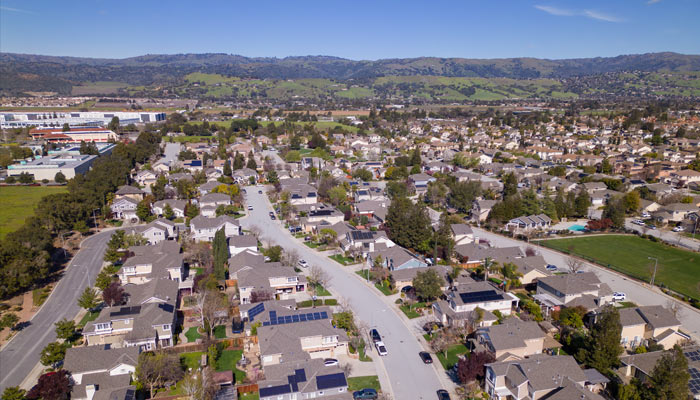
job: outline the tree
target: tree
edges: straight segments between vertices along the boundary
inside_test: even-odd
[[[56,342],[51,342],[41,351],[40,356],[40,361],[42,365],[49,366],[55,368],[60,362],[64,360],[65,356],[66,348],[63,344]]]
[[[19,322],[19,318],[15,313],[11,312],[7,313],[5,313],[0,320],[0,331],[6,328],[8,328],[12,329]]]
[[[325,287],[331,278],[328,275],[322,268],[317,265],[311,266],[310,272],[307,278],[310,287],[315,295],[317,290],[321,287]]]
[[[163,209],[163,217],[164,217],[169,220],[172,220],[175,216],[174,212],[172,208],[169,203],[166,203],[165,207]]]
[[[393,199],[387,213],[386,224],[390,238],[400,246],[421,251],[425,251],[429,250],[429,242],[432,236],[431,221],[424,206],[419,204],[415,204],[405,197],[398,197]]]
[[[7,387],[3,392],[1,398],[4,400],[24,400],[25,398],[26,390],[22,389],[17,386],[12,386],[14,387]]]
[[[347,197],[347,192],[343,186],[336,186],[328,190],[328,197],[331,203],[335,206],[337,206],[345,201]]]
[[[365,168],[359,168],[352,172],[352,176],[356,179],[360,179],[364,181],[371,181],[373,176],[372,172]]]
[[[223,171],[223,175],[228,177],[232,176],[232,169],[230,159],[227,158],[224,164]]]
[[[253,155],[252,151],[250,151],[248,155],[248,157],[246,167],[250,169],[255,170],[257,169],[257,164]]]
[[[26,397],[29,399],[56,400],[65,400],[69,398],[72,386],[68,371],[61,369],[60,370],[46,373],[40,376],[35,386],[28,392]]]
[[[581,270],[584,264],[582,261],[574,257],[571,256],[567,258],[566,262],[569,269],[571,273],[576,273],[580,270]],[[573,252],[573,248],[568,250],[570,250],[570,252]]]
[[[635,191],[630,191],[623,196],[622,200],[624,207],[626,213],[635,213],[640,207],[641,201],[639,192]]]
[[[282,257],[282,250],[281,246],[275,245],[276,246],[271,246],[271,247],[264,251],[264,255],[268,257],[270,260],[270,262],[280,262]]]
[[[250,303],[257,303],[272,300],[273,298],[272,294],[269,291],[265,290],[253,290],[250,295]]]
[[[113,279],[112,274],[108,273],[106,270],[102,270],[98,275],[96,278],[95,286],[101,290],[105,291],[107,287],[112,283]]]
[[[442,287],[445,283],[443,278],[433,269],[429,269],[417,273],[412,282],[412,284],[416,291],[418,297],[424,300],[431,300],[439,297],[442,293]]]
[[[215,286],[213,287],[204,285],[206,286],[198,291],[195,297],[195,308],[199,314],[201,328],[207,332],[208,337],[211,337],[213,327],[219,324],[220,320],[229,315],[225,312],[228,308],[227,300],[225,294],[218,291]]]
[[[222,280],[226,278],[227,266],[227,262],[230,255],[228,245],[224,228],[220,228],[216,233],[213,242],[214,269],[214,273],[217,279]]]
[[[113,117],[107,127],[107,129],[118,133],[119,131],[120,123],[119,118],[115,116],[116,117]]]
[[[137,217],[142,221],[148,221],[152,214],[151,211],[151,203],[148,199],[144,199],[137,204],[136,213]]]
[[[32,175],[26,172],[22,172],[19,176],[18,181],[19,183],[26,184],[30,184],[34,182],[34,179]]]
[[[56,336],[61,339],[68,340],[74,337],[76,333],[77,327],[74,321],[64,318],[54,324],[55,328]]]
[[[115,305],[121,305],[124,301],[124,291],[119,282],[111,282],[103,292],[102,295],[104,301],[107,305],[111,307]]]
[[[617,309],[608,304],[598,316],[598,320],[593,327],[587,340],[587,346],[579,350],[579,358],[584,361],[590,367],[594,368],[603,373],[618,365],[619,361],[619,356],[624,351],[620,344],[622,328],[620,322],[619,313]]]
[[[207,400],[212,400],[219,386],[214,381],[213,374],[213,370],[209,365],[201,370],[195,370],[188,373],[183,379],[181,385],[184,392],[190,399]]]
[[[195,204],[191,203],[187,203],[185,207],[185,213],[186,217],[191,218],[193,218],[199,215],[199,207]]]
[[[410,165],[415,166],[419,166],[422,164],[421,153],[420,155],[420,151],[417,146],[413,151],[411,155],[410,161]]]
[[[278,183],[279,181],[278,175],[276,171],[274,170],[273,170],[267,173],[267,179],[269,183],[274,184]]]
[[[495,357],[489,351],[478,352],[472,353],[467,357],[460,360],[457,365],[457,375],[460,383],[464,384],[473,382],[484,378],[485,374],[485,365],[495,361]]]
[[[300,162],[301,160],[301,155],[299,151],[295,150],[290,150],[285,156],[285,161],[291,163],[296,162]]]
[[[57,183],[66,183],[66,178],[64,174],[60,171],[55,174],[54,181]]]
[[[90,287],[86,287],[82,293],[78,300],[78,305],[82,308],[88,311],[92,310],[98,306],[98,295],[96,290]]]
[[[587,191],[582,189],[579,192],[575,200],[575,211],[578,216],[585,217],[588,212],[588,207],[590,207],[592,203],[591,199]]]
[[[587,312],[587,310],[581,306],[574,307],[566,307],[562,309],[559,313],[559,321],[562,325],[571,327],[577,329],[581,328],[583,325],[583,318]]]
[[[163,387],[169,383],[175,383],[183,377],[184,373],[181,367],[179,355],[161,352],[156,353],[150,352],[144,352],[139,355],[139,359],[136,371],[137,378],[143,385],[149,389],[151,398],[154,398],[154,390]]]
[[[611,220],[614,227],[617,228],[624,228],[625,213],[626,209],[624,202],[621,198],[613,198],[608,200],[608,203],[605,207],[603,214],[603,218],[607,218]]]
[[[662,356],[657,362],[649,378],[648,382],[650,385],[651,398],[662,400],[682,400],[688,398],[688,384],[690,376],[688,372],[688,363],[681,347],[676,344],[673,349]]]
[[[481,195],[481,189],[480,182],[472,181],[474,182],[457,182],[451,186],[448,201],[449,204],[460,212],[468,212],[472,207],[473,202],[477,196]]]
[[[517,178],[514,173],[510,172],[502,177],[504,185],[503,194],[504,198],[516,195],[518,187],[518,182]]]

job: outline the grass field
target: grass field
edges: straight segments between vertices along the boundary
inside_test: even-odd
[[[378,376],[374,375],[375,376],[366,376],[352,377],[347,379],[348,385],[348,391],[352,392],[366,388],[373,388],[379,392],[381,388],[379,381]]]
[[[436,355],[439,361],[445,370],[451,369],[454,364],[456,364],[459,360],[458,356],[466,354],[469,352],[465,345],[461,344],[457,344],[452,346],[448,348],[447,352],[447,357],[444,356],[442,352],[437,353]]]
[[[34,208],[41,198],[49,194],[66,192],[66,188],[62,186],[4,186],[0,188],[0,204],[3,204],[0,208],[0,239],[8,233],[17,229],[23,224],[26,219],[34,214]]]
[[[240,350],[223,350],[216,363],[216,371],[223,371],[232,370],[235,376],[237,382],[242,382],[246,376],[245,372],[236,368],[236,364],[242,357],[243,352]]]
[[[574,246],[574,253],[597,263],[641,280],[649,281],[653,271],[654,262],[647,257],[659,258],[655,284],[664,284],[670,289],[687,296],[700,299],[699,283],[700,279],[700,254],[672,247],[661,243],[653,242],[635,236],[611,235],[549,240],[539,242],[544,246],[565,252],[569,251],[570,246]]]

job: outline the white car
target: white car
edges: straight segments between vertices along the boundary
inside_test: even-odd
[[[388,353],[386,347],[382,341],[379,341],[375,343],[375,346],[377,351],[380,356],[386,356]]]
[[[298,265],[303,268],[307,268],[308,267],[308,263],[303,259],[298,262]]]
[[[642,226],[645,225],[645,222],[641,220],[637,219],[638,220],[633,220],[632,223],[638,225]]]
[[[641,214],[642,218],[649,218],[652,216],[649,213],[645,212]]]
[[[672,229],[673,232],[683,232],[684,230],[685,229],[681,226],[677,226]]]
[[[613,295],[613,300],[616,301],[622,301],[626,300],[626,294],[622,292],[614,292]]]
[[[247,209],[251,211],[253,210],[253,206],[252,205],[248,205]]]
[[[324,365],[327,366],[337,366],[339,365],[339,361],[336,359],[330,358],[326,358],[324,361]]]

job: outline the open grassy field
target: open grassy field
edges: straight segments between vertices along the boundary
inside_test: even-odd
[[[35,207],[42,197],[51,194],[65,192],[66,188],[62,186],[2,186],[0,189],[0,220],[0,239],[8,233],[18,229],[24,222],[29,217],[33,215]]]
[[[129,86],[127,83],[119,82],[111,82],[102,81],[98,82],[86,82],[72,88],[72,95],[76,96],[87,95],[102,95],[113,94],[117,93],[119,89],[123,88],[127,88]]]
[[[649,281],[653,272],[654,260],[648,260],[648,256],[658,258],[658,267],[656,277],[656,284],[663,284],[672,290],[700,300],[700,254],[633,236],[619,235],[604,235],[566,239],[557,239],[540,241],[543,246],[566,252],[573,246],[574,253],[597,263],[641,280]]]

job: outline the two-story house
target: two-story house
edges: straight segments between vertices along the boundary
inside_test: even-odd
[[[119,199],[115,199],[112,203],[110,207],[111,212],[113,218],[117,219],[133,221],[138,221],[139,219],[136,213],[136,209],[140,201],[134,199],[126,196]]]
[[[556,275],[547,277],[539,278],[537,282],[537,292],[534,298],[542,305],[546,312],[553,310],[559,309],[564,306],[569,307],[581,306],[590,311],[598,308],[612,302],[612,291],[606,283],[602,283],[593,272],[583,272],[583,273]]]
[[[99,398],[119,400],[134,400],[135,386],[131,385],[131,381],[138,363],[139,351],[138,347],[114,348],[99,346],[88,346],[86,347],[70,347],[66,351],[63,368],[69,372],[73,384],[71,388],[71,399],[90,400]]]
[[[456,245],[470,243],[474,242],[474,234],[471,227],[466,224],[451,224],[450,227],[455,244]]]
[[[151,207],[153,214],[157,216],[164,216],[166,205],[169,205],[173,212],[174,218],[184,218],[187,204],[186,200],[169,199],[154,202]]]
[[[322,399],[327,398],[335,400],[348,399],[353,398],[348,392],[348,384],[344,371],[337,366],[326,366],[322,360],[312,359],[313,360],[300,361],[271,365],[264,368],[265,380],[258,382],[260,400],[297,400],[318,398]]]
[[[265,293],[283,300],[296,293],[306,291],[307,284],[305,276],[297,274],[292,267],[283,267],[278,263],[266,263],[264,264],[243,268],[237,272],[239,295],[241,303],[244,304],[251,302],[251,293],[256,292]]]
[[[657,344],[662,346],[667,350],[671,348],[675,345],[689,340],[690,338],[685,334],[679,331],[681,323],[669,310],[657,304],[656,306],[649,306],[625,308],[619,310],[620,318],[620,322],[622,326],[621,339],[621,343],[625,348],[632,349],[642,345],[647,345],[651,343]]]
[[[547,336],[535,321],[523,321],[515,317],[511,317],[504,320],[502,324],[479,328],[476,333],[474,339],[470,339],[470,344],[475,351],[485,350],[491,352],[497,360],[499,359],[512,357],[523,358],[542,353],[545,348],[545,339]]]
[[[447,300],[439,300],[433,304],[434,315],[439,321],[449,326],[463,326],[467,324],[484,325],[488,326],[497,319],[493,313],[497,311],[504,316],[510,315],[513,308],[517,306],[519,301],[517,297],[501,290],[484,281],[476,282],[470,279],[457,285],[447,293]],[[482,312],[474,312],[478,308]]]
[[[164,241],[155,245],[137,246],[133,246],[128,249],[133,256],[129,257],[124,263],[118,274],[122,284],[142,284],[156,279],[163,278],[179,282],[183,280],[183,271],[184,261],[183,256],[180,252],[180,247],[179,243],[172,241]]]
[[[227,238],[228,247],[230,256],[234,256],[244,251],[248,250],[252,252],[257,252],[258,248],[257,237],[250,235],[235,235]]]
[[[217,231],[223,228],[227,237],[242,234],[240,223],[234,218],[224,215],[213,218],[208,218],[200,215],[194,218],[190,221],[190,228],[192,235],[192,239],[198,242],[203,241],[212,242]]]

